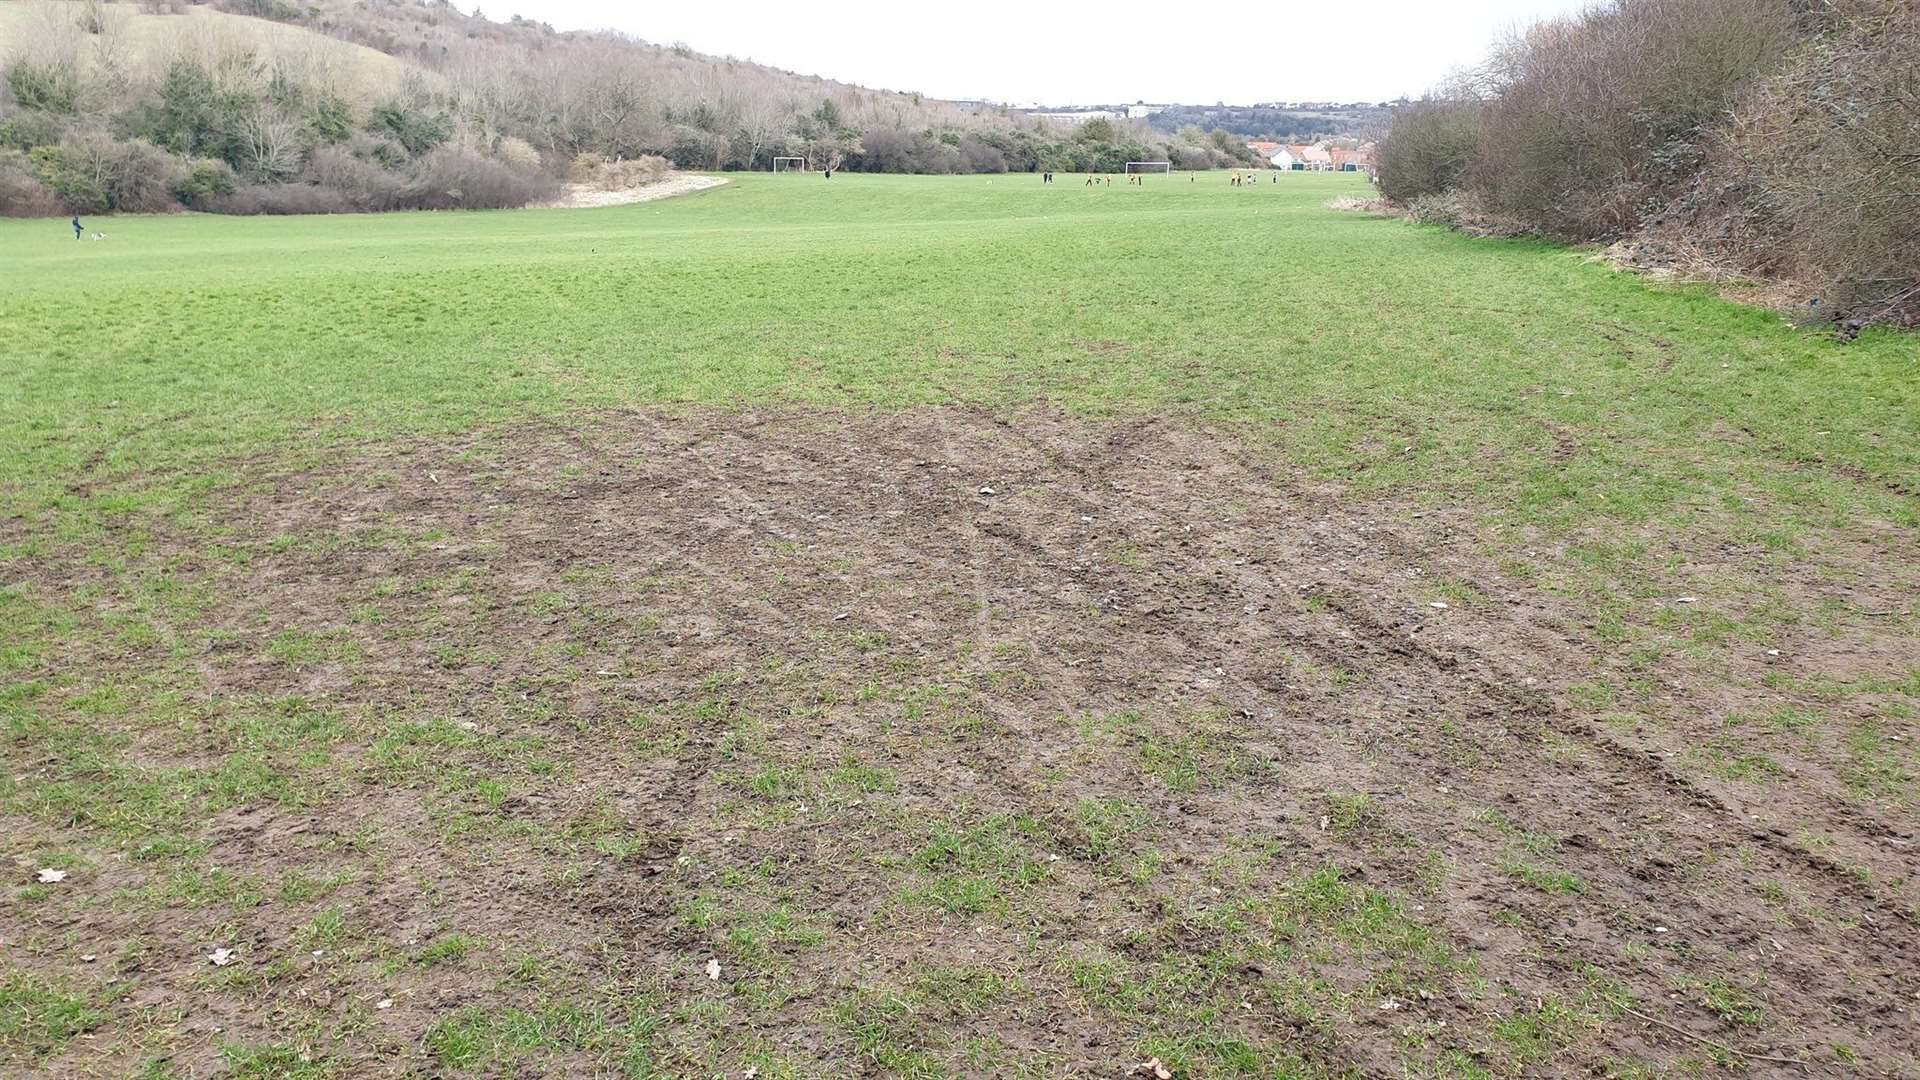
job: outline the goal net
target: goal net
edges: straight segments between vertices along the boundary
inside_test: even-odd
[[[1171,173],[1171,164],[1167,161],[1138,161],[1125,163],[1124,171],[1128,174],[1145,173]]]
[[[776,173],[791,171],[806,171],[806,158],[796,156],[775,156],[773,160],[772,171]]]

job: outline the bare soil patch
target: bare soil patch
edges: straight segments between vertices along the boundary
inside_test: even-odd
[[[629,414],[439,442],[353,448],[321,467],[255,461],[220,499],[218,542],[160,536],[158,558],[208,596],[163,642],[88,637],[63,657],[174,719],[164,731],[89,713],[125,764],[14,759],[12,772],[62,794],[6,821],[22,872],[47,849],[81,853],[71,877],[6,917],[3,964],[96,993],[104,1018],[27,1069],[39,1075],[122,1075],[150,1059],[198,1076],[263,1045],[342,1075],[497,1074],[1122,1076],[1151,1055],[1186,1075],[1605,1074],[1638,1066],[1774,1075],[1902,1074],[1920,1052],[1912,820],[1794,784],[1755,793],[1685,771],[1674,734],[1609,727],[1578,700],[1588,632],[1577,606],[1502,571],[1461,519],[1346,498],[1192,423],[930,410],[881,416],[802,412]],[[162,832],[81,801],[119,770],[226,779],[191,789],[208,813],[178,830],[187,855],[143,850]],[[63,557],[25,587],[43,597],[83,595],[99,572]],[[1908,658],[1836,650],[1801,676],[1899,672]]]
[[[568,184],[560,198],[533,207],[541,209],[571,209],[594,208],[647,202],[696,192],[722,186],[728,182],[725,178],[686,174],[677,174],[659,182],[636,187],[609,189],[598,185],[574,183]]]

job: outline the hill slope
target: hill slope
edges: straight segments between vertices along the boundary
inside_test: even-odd
[[[0,96],[0,214],[165,210],[178,206],[227,211],[316,211],[525,205],[582,164],[657,156],[685,169],[763,169],[775,155],[801,155],[815,165],[888,172],[1118,171],[1126,160],[1171,160],[1188,169],[1247,162],[1236,140],[1190,130],[1168,137],[1141,123],[1100,124],[1068,132],[991,107],[870,89],[605,33],[563,33],[527,20],[495,22],[437,4],[402,2],[370,5],[331,0],[297,8],[274,0],[234,0],[157,15],[129,4],[37,2],[0,7],[0,54],[7,92]]]
[[[85,77],[107,80],[149,78],[183,55],[209,64],[249,51],[260,63],[301,72],[308,83],[347,96],[383,97],[398,92],[411,66],[379,50],[314,32],[307,27],[240,15],[207,6],[189,6],[178,12],[156,12],[134,3],[77,4],[60,0],[22,0],[0,4],[0,59],[10,63],[19,58],[73,56]]]

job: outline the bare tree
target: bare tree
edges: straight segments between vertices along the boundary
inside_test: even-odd
[[[285,118],[269,107],[262,106],[255,109],[240,122],[239,133],[243,139],[249,174],[256,180],[263,182],[281,182],[298,173],[302,165],[301,129],[299,125]]]

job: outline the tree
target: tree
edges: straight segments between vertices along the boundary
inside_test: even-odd
[[[1092,143],[1113,143],[1116,139],[1117,133],[1112,121],[1103,117],[1097,117],[1083,123],[1075,135],[1080,141]]]
[[[269,183],[283,182],[298,172],[302,164],[299,126],[265,105],[256,108],[239,122],[237,127],[248,175],[257,181]]]
[[[750,169],[758,167],[759,154],[780,139],[786,134],[791,110],[786,103],[757,88],[745,97],[738,110],[738,130],[744,153],[744,166]]]

